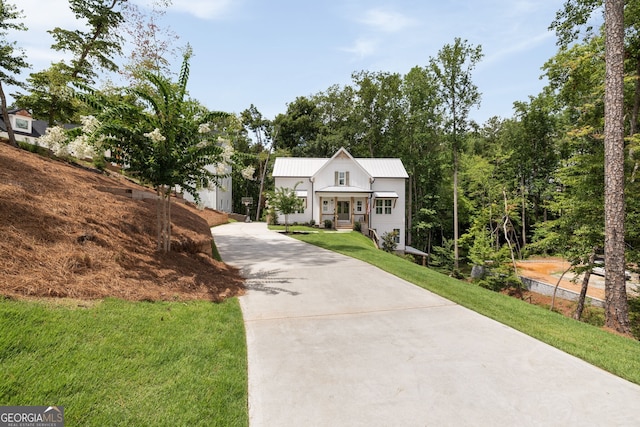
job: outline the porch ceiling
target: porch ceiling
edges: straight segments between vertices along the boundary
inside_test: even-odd
[[[372,191],[367,189],[357,187],[349,186],[331,186],[316,190],[316,193],[323,193],[322,196],[329,195],[325,193],[334,193],[338,195],[344,195],[353,193],[359,196],[364,196],[372,193]]]

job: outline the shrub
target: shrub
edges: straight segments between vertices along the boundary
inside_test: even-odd
[[[334,228],[331,226],[333,225],[332,220],[327,219],[325,220],[324,221],[324,228],[326,229],[330,229]]]
[[[382,244],[382,249],[387,252],[392,252],[396,250],[397,246],[397,244],[395,240],[398,234],[396,231],[392,231],[394,232],[386,232],[381,236]]]
[[[362,227],[360,222],[358,221],[357,220],[354,224],[354,231],[360,232],[362,231]]]
[[[309,226],[312,227],[316,226],[314,225],[316,224],[314,219],[311,219],[309,222]]]

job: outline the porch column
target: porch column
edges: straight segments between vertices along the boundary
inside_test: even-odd
[[[354,198],[353,195],[350,199],[350,222],[353,229],[354,223],[354,213],[355,209],[354,202]]]

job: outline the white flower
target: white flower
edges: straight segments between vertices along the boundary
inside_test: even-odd
[[[46,146],[50,148],[56,144],[65,144],[67,141],[67,135],[64,129],[58,125],[54,127],[50,127],[46,129],[45,135],[40,138],[40,142],[42,142]]]
[[[198,129],[198,133],[202,134],[209,133],[211,132],[210,125],[209,123],[203,123],[199,125]]]
[[[148,133],[144,133],[143,135],[148,138],[155,143],[157,143],[165,141],[166,139],[160,132],[159,128],[155,128],[153,132]]]
[[[253,166],[249,165],[241,171],[241,173],[242,177],[248,180],[253,180],[254,178],[255,169]]]
[[[80,159],[90,157],[88,158],[92,158],[96,155],[94,149],[88,142],[88,137],[85,135],[81,135],[76,138],[69,143],[68,148],[69,153]]]
[[[226,174],[226,168],[228,166],[224,163],[221,162],[216,164],[215,171],[216,175],[222,175]]]
[[[222,140],[222,149],[223,147],[222,158],[223,162],[227,163],[231,163],[231,159],[234,153],[233,146],[232,148],[231,144],[227,141]]]
[[[66,147],[68,143],[68,136],[64,129],[59,126],[54,126],[46,129],[45,135],[39,138],[39,143],[53,151],[56,156],[62,156],[68,154]]]
[[[99,127],[101,124],[97,119],[97,118],[91,115],[87,115],[89,116],[81,116],[82,128],[83,132],[86,133],[91,134],[95,132]]]

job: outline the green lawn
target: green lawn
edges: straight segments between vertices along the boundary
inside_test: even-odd
[[[73,304],[13,301],[0,298],[0,405],[64,405],[66,426],[248,426],[247,398],[246,347],[242,317],[237,298],[218,304],[207,302],[132,302],[110,299],[83,307]]]
[[[524,301],[487,290],[478,286],[454,279],[375,248],[371,241],[359,233],[323,233],[293,236],[300,240],[362,260],[477,312],[516,329],[632,382],[640,384],[640,342],[618,336],[587,324],[570,319],[544,308],[530,304]]]

